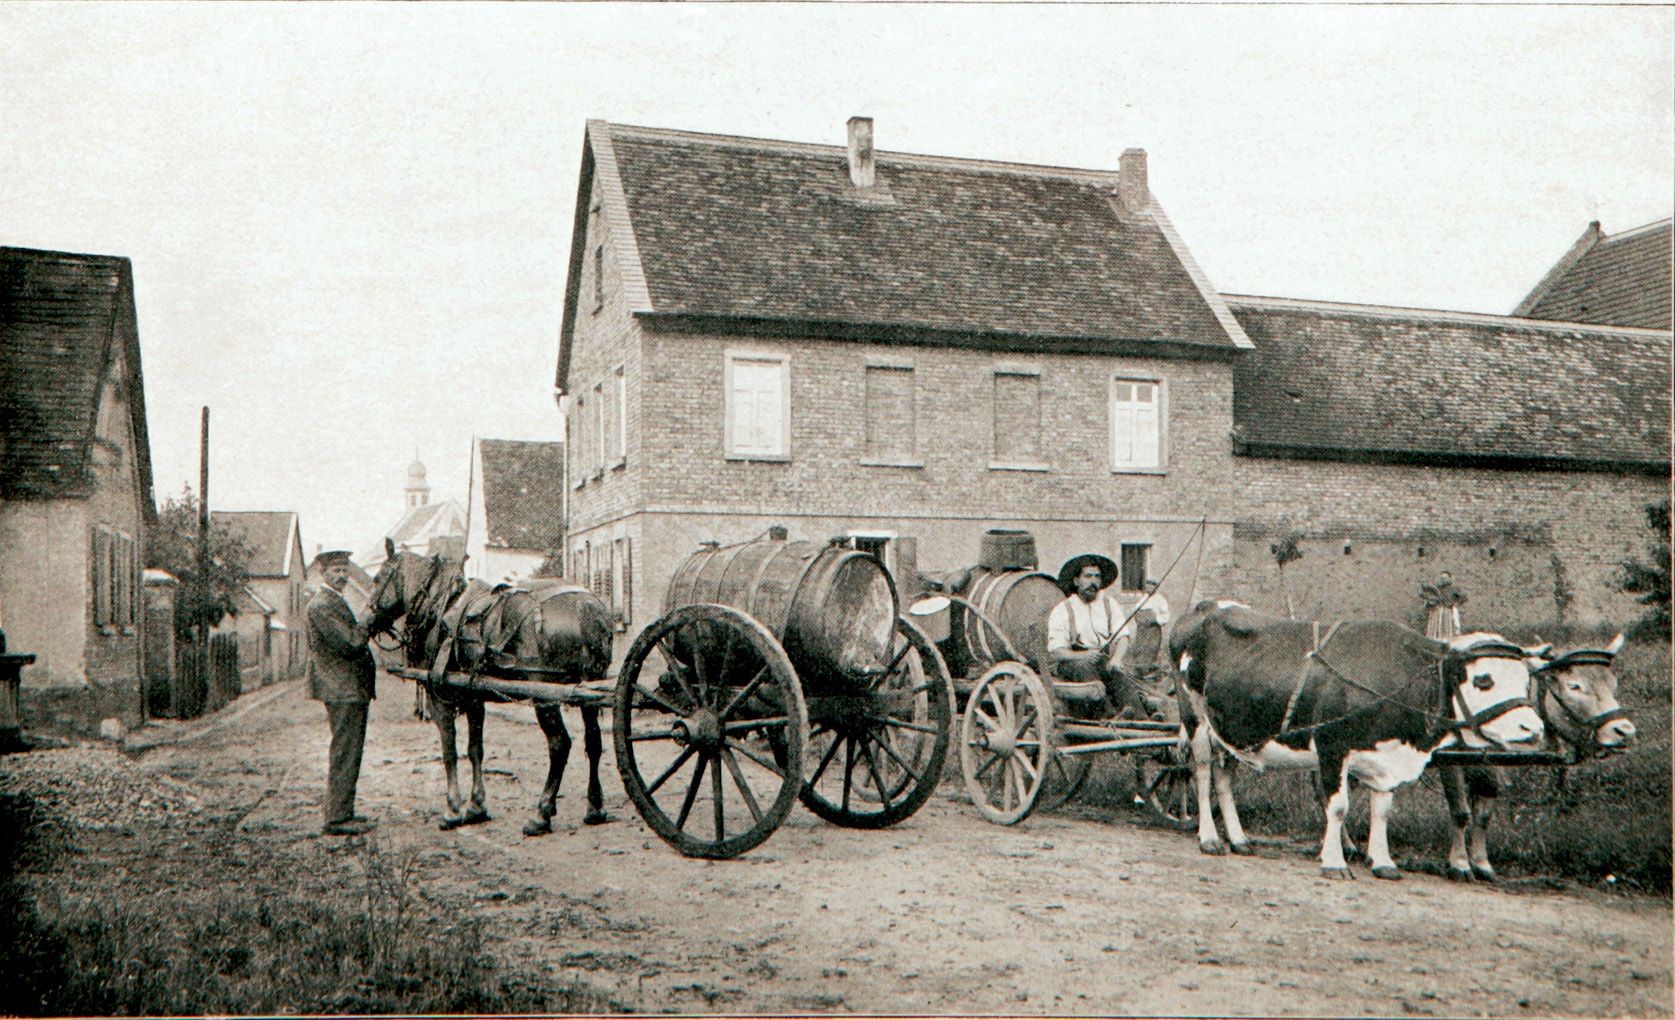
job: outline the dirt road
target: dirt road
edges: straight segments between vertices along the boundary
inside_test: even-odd
[[[475,904],[508,960],[553,968],[603,991],[624,1007],[649,1012],[950,1012],[1052,1014],[1667,1016],[1672,1013],[1672,921],[1668,903],[1651,899],[1454,885],[1422,874],[1397,882],[1325,882],[1303,850],[1267,844],[1256,858],[1205,858],[1190,835],[1145,827],[1122,808],[1036,816],[1014,829],[983,822],[948,783],[918,815],[894,829],[868,833],[831,827],[799,807],[768,843],[735,862],[684,859],[657,839],[626,804],[607,749],[604,774],[612,824],[582,828],[580,728],[554,835],[529,840],[519,830],[543,778],[545,750],[527,707],[494,707],[489,720],[491,823],[447,833],[437,831],[442,785],[435,727],[410,718],[411,688],[386,676],[369,733],[359,809],[379,819],[382,845],[425,849],[424,881]],[[140,765],[182,780],[209,801],[248,806],[243,830],[300,846],[318,829],[326,740],[324,713],[293,684],[248,695],[219,719],[164,724],[135,735]]]

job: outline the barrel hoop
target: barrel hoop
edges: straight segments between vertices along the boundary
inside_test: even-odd
[[[775,543],[777,547],[766,555],[758,565],[747,588],[747,604],[744,608],[744,612],[761,622],[756,603],[760,591],[761,583],[769,568],[784,550],[790,547],[790,542]]]
[[[981,663],[992,664],[998,660],[989,644],[989,629],[987,623],[979,615],[971,614],[967,638],[968,651]],[[986,572],[973,587],[971,601],[985,616],[988,614],[987,603],[989,595],[1001,574],[993,572]]]
[[[828,546],[810,557],[799,574],[794,584],[790,587],[786,607],[785,630],[789,630],[790,622],[793,616],[801,590],[814,565],[819,562],[832,547]],[[787,635],[781,633],[775,636],[783,643]]]

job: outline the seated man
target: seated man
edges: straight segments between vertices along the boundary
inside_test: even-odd
[[[1118,568],[1112,559],[1096,554],[1084,554],[1069,559],[1060,570],[1058,581],[1068,597],[1051,611],[1048,618],[1048,652],[1054,678],[1070,681],[1102,681],[1111,704],[1118,708],[1132,704],[1136,690],[1120,666],[1134,633],[1116,600],[1104,591],[1118,580]]]

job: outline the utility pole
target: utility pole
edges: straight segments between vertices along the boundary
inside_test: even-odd
[[[210,520],[208,495],[209,473],[209,407],[203,406],[201,415],[198,564],[199,616],[197,625],[199,642],[198,656],[201,673],[206,686],[210,680],[209,625],[209,610],[212,594],[209,570],[211,560],[210,539]]]

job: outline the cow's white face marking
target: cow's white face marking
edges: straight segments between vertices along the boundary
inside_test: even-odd
[[[1412,745],[1395,739],[1388,739],[1377,743],[1373,749],[1353,751],[1348,755],[1348,773],[1373,790],[1388,792],[1399,786],[1417,780],[1431,758],[1431,752],[1419,750]]]
[[[1217,600],[1215,604],[1217,609],[1221,610],[1237,608],[1240,609],[1251,609],[1251,607],[1243,603],[1232,600]]]
[[[1178,666],[1181,673],[1185,674],[1193,661],[1191,654],[1187,652],[1183,652],[1180,658]]]
[[[1468,711],[1474,714],[1509,700],[1529,697],[1531,688],[1530,669],[1525,659],[1486,657],[1468,660],[1465,664],[1467,682],[1458,689]],[[1533,707],[1525,706],[1514,709],[1484,723],[1481,728],[1485,735],[1506,744],[1530,743],[1540,739],[1544,728],[1540,716]],[[1454,638],[1450,645],[1457,650],[1467,650],[1486,641],[1502,641],[1498,635],[1473,633]],[[1470,746],[1488,746],[1488,742],[1469,730],[1460,730],[1457,739]]]

